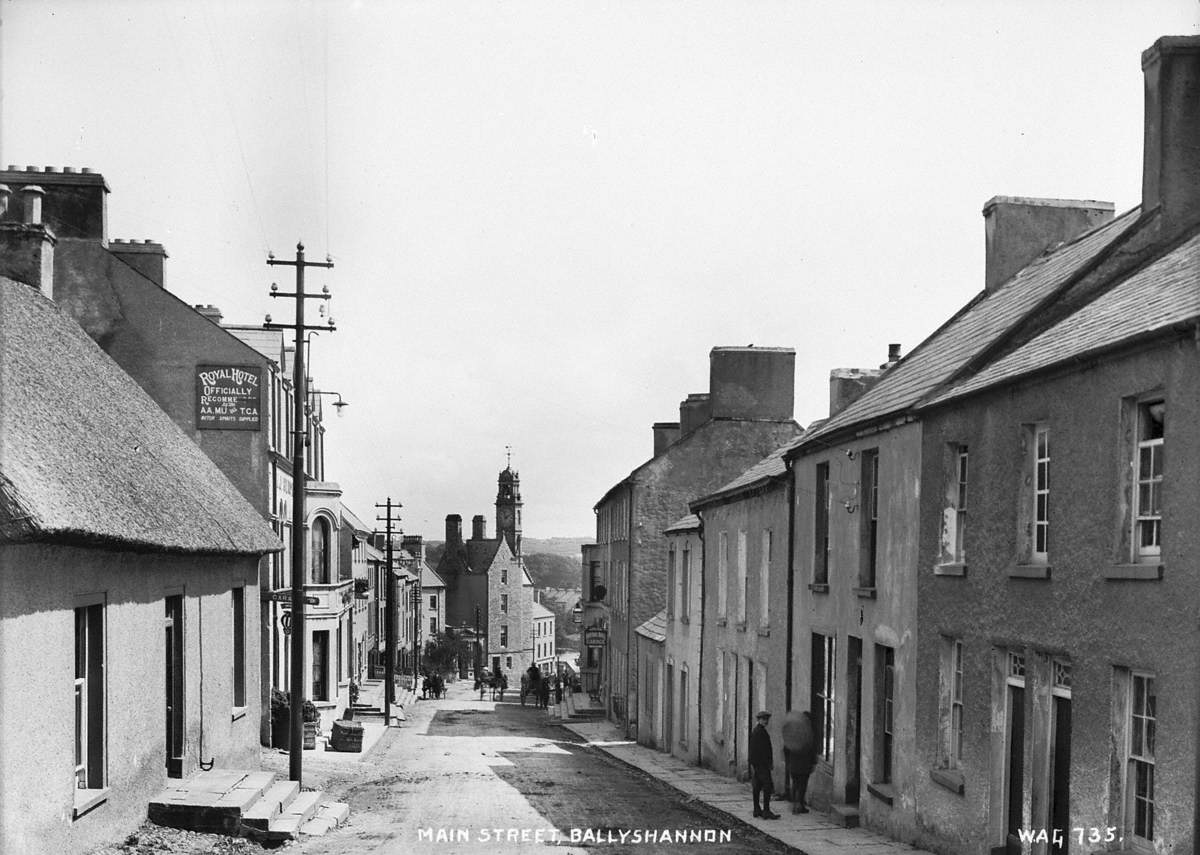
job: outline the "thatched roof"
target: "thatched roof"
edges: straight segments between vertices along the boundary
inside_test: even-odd
[[[198,553],[262,554],[282,548],[271,529],[194,442],[58,306],[31,287],[0,276],[0,542],[45,541],[90,544],[129,549]]]

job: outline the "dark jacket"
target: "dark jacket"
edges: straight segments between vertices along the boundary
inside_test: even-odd
[[[794,771],[810,771],[816,760],[816,743],[810,713],[791,710],[785,716],[782,732],[785,751],[790,754],[790,761]]]
[[[755,726],[750,735],[748,761],[756,772],[765,772],[771,770],[773,766],[773,748],[770,736],[766,728],[760,722]]]

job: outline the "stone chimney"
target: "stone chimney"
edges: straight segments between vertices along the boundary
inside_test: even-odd
[[[1145,100],[1144,150],[1142,196],[1143,211],[1160,208],[1163,219],[1162,231],[1165,237],[1191,224],[1200,216],[1200,36],[1167,36],[1159,39],[1142,54]]]
[[[164,287],[164,262],[168,256],[162,244],[149,240],[137,241],[116,239],[109,242],[109,251],[126,264],[145,276],[160,287]]]
[[[223,317],[221,312],[218,307],[211,305],[204,305],[198,304],[193,307],[197,313],[203,316],[219,326]]]
[[[680,422],[659,422],[652,425],[653,437],[653,455],[657,456],[679,439],[681,430]]]
[[[985,222],[985,288],[990,294],[1049,248],[1073,239],[1095,227],[1113,220],[1115,207],[1111,202],[996,196],[989,200],[982,209]]]
[[[486,540],[486,518],[482,515],[474,515],[472,522],[472,540]]]
[[[426,553],[422,535],[404,535],[402,538],[402,548],[410,553],[419,561],[424,561]]]
[[[710,352],[710,379],[711,417],[715,419],[735,419],[785,421],[792,419],[794,408],[794,385],[795,351],[790,348],[750,346],[744,347],[714,347]]]
[[[691,434],[697,427],[711,419],[711,405],[709,393],[691,393],[680,405],[680,421],[679,440]]]
[[[58,239],[78,238],[96,240],[107,244],[107,196],[109,189],[103,177],[86,168],[79,172],[70,167],[63,168],[27,166],[23,169],[11,165],[0,172],[0,182],[6,184],[18,195],[21,188],[30,185],[40,186],[45,191],[42,221]],[[21,212],[11,210],[0,218],[0,222],[20,222]]]
[[[874,385],[883,374],[883,369],[835,368],[830,371],[829,416],[833,416],[840,412],[860,397]]]
[[[57,241],[55,234],[42,222],[44,191],[39,185],[25,184],[15,198],[9,185],[0,184],[0,274],[35,287],[48,298],[53,299],[54,247]],[[16,219],[11,218],[15,212]]]
[[[452,546],[460,546],[462,543],[462,519],[460,515],[453,514],[446,517],[445,532],[445,539],[447,551]]]
[[[883,364],[879,366],[881,370],[887,370],[891,368],[899,362],[901,358],[901,344],[897,343],[890,343],[888,346],[888,354],[887,361]]]

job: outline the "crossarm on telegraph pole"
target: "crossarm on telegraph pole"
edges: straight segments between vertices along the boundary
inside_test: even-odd
[[[291,780],[302,782],[305,635],[304,568],[305,544],[304,525],[306,510],[306,481],[304,448],[307,440],[306,400],[307,394],[304,360],[304,331],[315,329],[335,331],[332,317],[323,327],[305,326],[305,299],[330,299],[328,287],[324,287],[320,294],[305,294],[305,273],[307,267],[333,268],[333,261],[311,262],[305,260],[303,243],[297,243],[295,261],[278,260],[270,253],[267,263],[272,266],[294,266],[296,270],[296,291],[292,293],[280,292],[277,285],[272,284],[270,297],[288,297],[296,300],[295,324],[274,324],[268,314],[263,329],[294,329],[296,334],[293,364],[294,419],[292,472],[293,490],[292,513],[292,536],[290,664],[289,693],[290,707],[289,730],[289,775]]]

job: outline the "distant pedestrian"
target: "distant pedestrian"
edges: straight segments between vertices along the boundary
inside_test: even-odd
[[[785,715],[782,729],[785,761],[790,784],[793,813],[807,813],[809,809],[806,802],[808,780],[816,761],[816,748],[815,733],[809,712],[792,710]]]
[[[756,716],[757,722],[750,735],[748,760],[751,770],[754,816],[770,820],[779,819],[779,815],[770,811],[770,799],[773,792],[773,748],[770,736],[766,729],[771,717],[770,711],[762,710]],[[762,806],[760,809],[760,792],[762,796]]]
[[[542,678],[541,672],[535,663],[527,669],[525,673],[528,678],[528,692],[532,695],[535,706],[540,706],[540,694]]]
[[[499,701],[503,702],[504,698],[504,694],[508,687],[508,680],[506,674],[501,674],[499,677]]]
[[[561,678],[556,676],[554,681],[555,703],[560,705],[562,702],[563,690],[563,686]]]
[[[522,706],[525,706],[526,698],[529,691],[529,676],[527,672],[522,672],[520,683],[520,701]]]
[[[539,682],[540,698],[540,707],[544,709],[548,709],[549,698],[550,694],[550,684],[548,678],[544,678]]]

